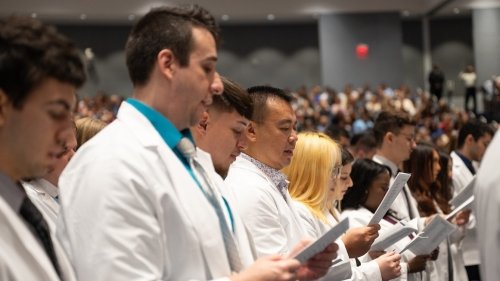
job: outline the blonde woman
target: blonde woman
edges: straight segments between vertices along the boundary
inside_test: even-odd
[[[291,164],[282,171],[287,175],[290,182],[289,191],[292,197],[303,226],[312,238],[316,238],[320,236],[337,223],[338,213],[331,207],[338,196],[335,191],[341,170],[341,147],[326,135],[321,133],[308,132],[299,134]],[[399,255],[394,253],[387,253],[375,260],[357,267],[353,259],[351,260],[352,280],[388,280],[400,276]],[[351,229],[338,241],[339,247],[339,255],[344,260],[364,255],[378,234],[379,225],[373,225],[365,227]]]
[[[103,121],[97,119],[89,117],[84,117],[75,121],[76,125],[77,145],[76,149],[78,150],[84,143],[93,137],[108,124]]]

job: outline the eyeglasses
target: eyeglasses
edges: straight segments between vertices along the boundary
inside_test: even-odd
[[[338,165],[340,166],[335,166],[332,170],[332,171],[331,175],[332,179],[338,179],[339,176],[341,172],[342,166],[343,165]]]

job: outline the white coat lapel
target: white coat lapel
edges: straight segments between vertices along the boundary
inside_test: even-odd
[[[217,215],[204,195],[176,155],[164,142],[158,133],[147,119],[132,106],[124,103],[120,109],[119,117],[136,135],[143,146],[147,149],[154,150],[159,156],[164,164],[165,174],[170,179],[170,185],[175,192],[179,204],[182,208],[190,225],[184,227],[192,227],[196,233],[209,271],[210,277],[225,276],[230,272],[229,263],[226,255]]]
[[[40,244],[14,211],[10,208],[2,198],[0,198],[0,233],[3,239],[10,241],[9,246],[12,248],[16,247],[16,255],[22,255],[23,263],[21,264],[15,264],[17,270],[24,270],[27,272],[37,272],[42,275],[37,277],[41,280],[60,280],[51,262]],[[33,265],[39,265],[35,269]],[[21,272],[22,275],[25,272]]]
[[[226,255],[217,215],[215,211],[207,199],[175,154],[165,145],[158,145],[158,152],[162,159],[167,171],[179,171],[175,173],[168,173],[171,178],[173,188],[178,198],[179,202],[197,234],[205,260],[212,275],[211,277],[225,276],[230,272],[229,263]]]

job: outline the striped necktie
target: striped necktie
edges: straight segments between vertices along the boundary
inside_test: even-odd
[[[218,217],[220,227],[224,242],[226,252],[231,270],[234,272],[240,272],[243,268],[236,243],[230,228],[225,217],[220,201],[218,198],[218,193],[214,191],[215,186],[202,166],[196,158],[196,149],[192,142],[188,138],[183,138],[176,147],[188,161],[191,168],[205,196],[215,210]]]

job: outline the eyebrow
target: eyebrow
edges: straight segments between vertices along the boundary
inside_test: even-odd
[[[71,110],[71,105],[70,107],[69,103],[64,100],[53,100],[55,101],[50,101],[45,104],[49,106],[55,105],[58,106],[62,106],[67,110]]]
[[[216,56],[210,56],[208,57],[203,59],[203,61],[211,61],[216,62],[218,61],[218,57]]]
[[[292,120],[288,119],[284,120],[279,120],[277,123],[280,125],[288,124],[292,124],[293,122]]]

